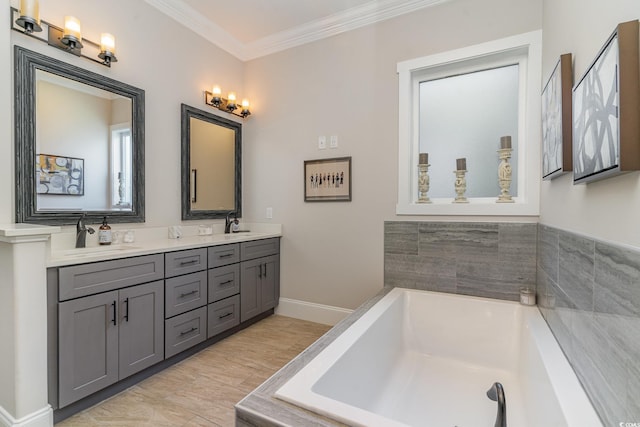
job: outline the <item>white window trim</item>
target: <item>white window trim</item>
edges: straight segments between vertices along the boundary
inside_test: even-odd
[[[395,214],[402,215],[480,215],[503,216],[535,216],[539,214],[540,174],[541,104],[540,96],[541,86],[542,31],[535,31],[489,42],[398,63],[397,70],[399,77],[399,158],[398,201]],[[418,99],[415,95],[417,84],[415,77],[430,71],[434,73],[467,70],[470,63],[491,67],[505,58],[512,58],[516,55],[522,56],[522,52],[526,52],[526,57],[510,63],[520,63],[520,72],[525,84],[520,86],[519,107],[519,129],[518,134],[519,154],[518,159],[511,159],[518,162],[518,197],[514,197],[515,203],[495,203],[496,198],[472,198],[468,204],[452,204],[453,197],[448,199],[432,199],[433,203],[427,204],[417,204],[417,190],[418,136],[417,131]]]

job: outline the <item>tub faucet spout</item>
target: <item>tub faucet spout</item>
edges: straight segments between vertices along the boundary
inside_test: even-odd
[[[493,401],[497,401],[498,403],[497,415],[494,427],[507,427],[506,412],[506,400],[505,396],[504,389],[501,383],[497,382],[492,385],[492,386],[487,392],[487,397]]]

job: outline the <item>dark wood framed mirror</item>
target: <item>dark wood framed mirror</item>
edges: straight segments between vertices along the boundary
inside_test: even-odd
[[[14,74],[15,129],[16,223],[74,224],[82,213],[86,213],[90,222],[97,222],[107,215],[110,222],[145,222],[144,205],[145,94],[143,90],[15,45],[14,50]]]
[[[241,166],[242,124],[187,105],[181,104],[181,122],[182,214],[182,220],[225,218],[231,211],[241,217]]]

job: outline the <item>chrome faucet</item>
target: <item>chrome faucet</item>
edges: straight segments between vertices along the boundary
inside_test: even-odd
[[[493,401],[497,401],[498,404],[496,421],[495,422],[494,427],[507,427],[506,410],[506,400],[505,396],[504,389],[501,383],[497,382],[492,385],[492,386],[487,392],[487,397]]]
[[[225,219],[225,226],[224,233],[226,234],[230,234],[231,228],[231,224],[234,222],[230,219],[232,214],[233,215],[235,216],[237,214],[233,211],[232,211],[228,213]]]
[[[76,230],[77,231],[76,238],[76,243],[75,248],[86,248],[86,236],[87,232],[90,234],[96,233],[94,229],[90,227],[86,227],[83,221],[86,217],[86,213],[83,213],[77,223]]]

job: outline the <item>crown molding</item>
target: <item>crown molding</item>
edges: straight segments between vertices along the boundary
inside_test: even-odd
[[[170,0],[144,0],[149,4],[176,21],[237,58],[245,61],[245,46],[240,42],[219,26],[206,18],[194,9],[182,1]]]
[[[205,18],[194,9],[181,1],[171,0],[144,0],[149,4],[229,53],[244,61],[254,59],[349,31],[389,19],[431,6],[445,2],[450,0],[384,0],[372,1],[323,18],[244,44],[233,37],[219,26]]]

